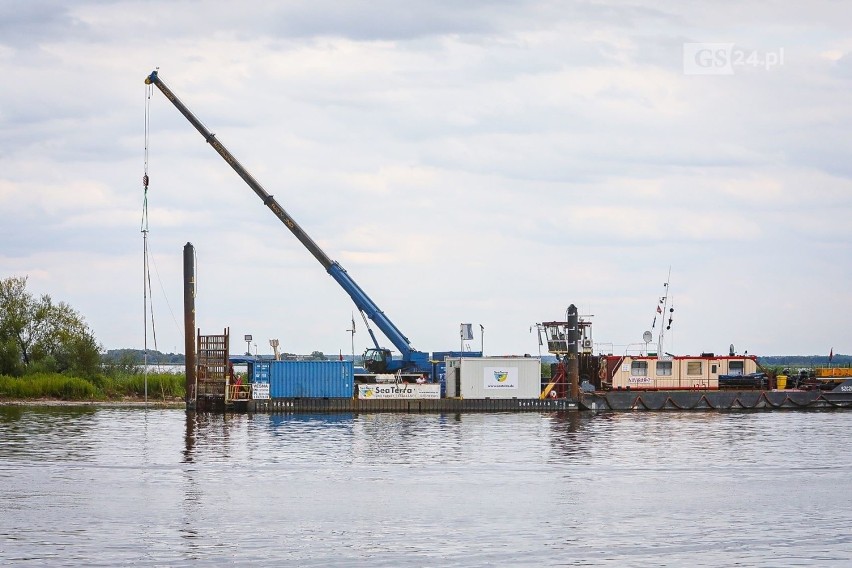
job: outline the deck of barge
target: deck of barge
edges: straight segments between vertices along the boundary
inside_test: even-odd
[[[725,411],[750,410],[852,409],[852,379],[848,379],[831,390],[746,390],[616,390],[581,393],[578,399],[566,398],[435,398],[396,398],[378,399],[315,397],[226,400],[224,394],[206,393],[197,397],[194,405],[188,404],[188,410],[220,412],[225,411],[257,413],[370,413],[385,412],[420,413],[586,411],[599,412],[624,411]]]
[[[196,409],[203,411],[228,411],[258,413],[364,413],[391,412],[416,413],[507,412],[590,411],[595,412],[626,411],[725,411],[750,410],[852,409],[852,392],[794,391],[764,391],[760,390],[720,391],[614,391],[583,394],[579,400],[565,399],[468,399],[455,398],[435,399],[378,399],[366,400],[355,398],[300,398],[233,401],[226,406],[220,401],[207,400]]]
[[[360,413],[391,412],[416,413],[497,412],[552,411],[578,410],[578,402],[567,399],[462,399],[456,398],[434,399],[382,399],[364,400],[355,398],[349,399],[321,399],[300,398],[290,399],[253,400],[246,403],[245,410],[249,412],[302,413],[332,413],[337,412]]]

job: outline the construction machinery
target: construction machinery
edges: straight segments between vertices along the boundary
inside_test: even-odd
[[[412,348],[410,341],[354,280],[337,261],[333,261],[246,169],[182,102],[160,78],[156,69],[145,80],[146,84],[156,86],[216,151],[237,173],[273,213],[317,260],[350,297],[367,323],[368,317],[400,353],[400,358],[393,358],[391,350],[380,346],[375,334],[368,323],[367,328],[374,346],[367,349],[364,355],[364,367],[368,373],[377,374],[399,373],[432,375],[432,367],[428,354]]]

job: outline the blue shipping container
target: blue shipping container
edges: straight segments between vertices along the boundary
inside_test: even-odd
[[[352,361],[270,361],[269,366],[270,398],[352,398],[354,394],[354,366]]]

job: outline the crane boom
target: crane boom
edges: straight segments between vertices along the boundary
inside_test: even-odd
[[[402,361],[385,361],[383,370],[393,371],[400,370],[408,370],[428,372],[428,354],[413,350],[408,339],[361,288],[338,262],[333,261],[246,169],[179,99],[160,78],[156,69],[145,80],[146,84],[155,85],[216,151],[236,172],[257,195],[263,202],[308,250],[352,299],[358,309],[367,315],[402,354]],[[373,332],[368,328],[375,347],[373,351],[382,353],[390,359],[388,350],[380,348]]]

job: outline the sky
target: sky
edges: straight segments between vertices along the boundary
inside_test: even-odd
[[[679,354],[742,352],[759,355],[852,353],[852,98],[852,12],[844,2],[657,1],[476,1],[411,0],[266,2],[58,0],[13,0],[0,3],[0,278],[27,276],[29,292],[67,302],[82,314],[105,349],[148,347],[183,353],[182,246],[191,241],[197,251],[197,324],[204,335],[230,330],[233,353],[247,348],[268,354],[273,337],[289,353],[351,353],[353,303],[337,284],[160,92],[143,83],[153,69],[318,244],[351,275],[419,351],[460,349],[459,323],[473,323],[476,337],[465,346],[492,355],[539,354],[535,323],[563,319],[570,303],[592,322],[597,349],[618,353],[641,346],[668,278],[673,320],[664,349]],[[142,218],[147,106],[148,237],[151,295],[144,298]],[[354,352],[371,345],[362,320],[355,312]]]

